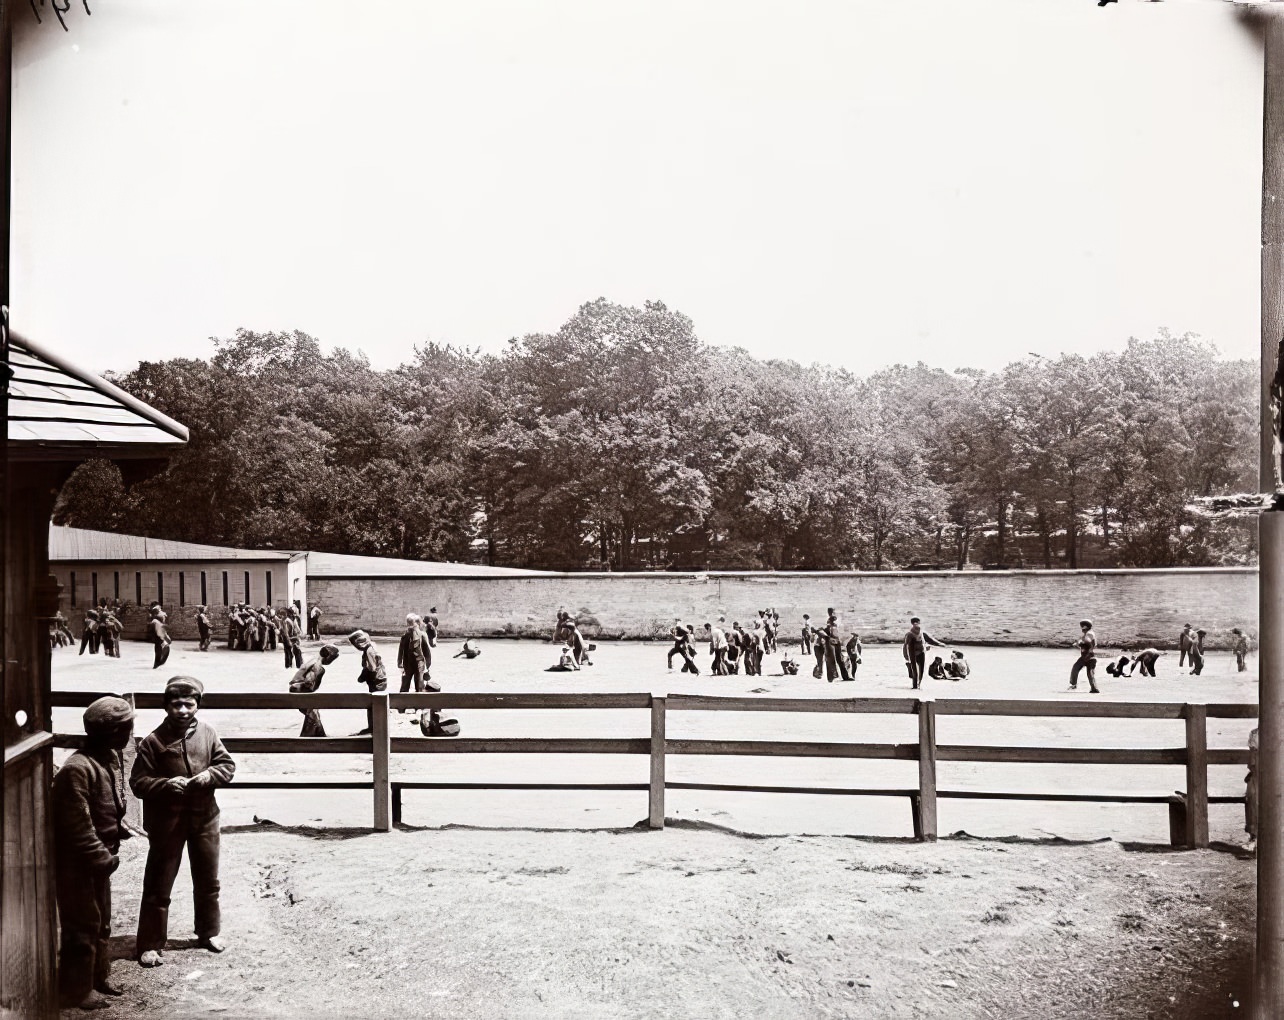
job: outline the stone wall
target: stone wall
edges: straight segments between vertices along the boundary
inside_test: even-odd
[[[943,640],[966,644],[1063,646],[1077,638],[1080,618],[1092,618],[1100,643],[1112,648],[1137,642],[1172,648],[1184,622],[1206,630],[1209,647],[1228,647],[1231,627],[1240,626],[1254,640],[1257,632],[1257,570],[1249,568],[1156,570],[833,573],[776,572],[685,574],[555,574],[532,577],[409,578],[309,578],[308,602],[322,607],[322,631],[337,634],[359,628],[384,635],[401,631],[406,613],[437,607],[444,636],[550,636],[558,608],[573,612],[587,636],[598,638],[662,638],[677,618],[699,626],[722,615],[748,625],[760,608],[774,607],[782,618],[782,637],[794,641],[804,612],[823,624],[827,606],[836,608],[845,630],[858,630],[866,641],[900,642],[911,615],[921,616],[928,631]]]

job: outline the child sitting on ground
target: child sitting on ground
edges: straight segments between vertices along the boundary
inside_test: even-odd
[[[579,671],[579,667],[576,663],[568,645],[563,645],[561,648],[559,662],[555,665],[547,668],[546,671],[551,672],[560,672]]]
[[[792,658],[790,654],[786,652],[781,661],[781,665],[783,674],[793,676],[799,674],[799,663]]]
[[[967,678],[970,674],[970,666],[961,651],[956,650],[951,652],[951,661],[945,664],[945,671],[951,680],[958,681]]]
[[[928,674],[930,678],[941,680],[946,679],[947,675],[943,661],[942,656],[936,656],[928,668]]]
[[[453,657],[456,658],[463,657],[467,659],[472,659],[480,655],[480,649],[476,639],[466,639],[460,652],[456,653]]]

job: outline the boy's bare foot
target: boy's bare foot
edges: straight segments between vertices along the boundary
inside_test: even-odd
[[[139,957],[139,962],[142,967],[151,968],[163,965],[164,961],[160,953],[155,950],[147,950]]]
[[[214,935],[199,940],[199,945],[215,953],[221,953],[228,947],[222,936]]]

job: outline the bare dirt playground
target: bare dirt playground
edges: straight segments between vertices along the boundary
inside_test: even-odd
[[[941,832],[971,831],[927,845],[908,839],[909,808],[899,799],[670,792],[663,832],[633,827],[645,814],[645,794],[463,792],[406,794],[406,824],[389,834],[371,832],[368,792],[239,791],[223,793],[222,877],[226,954],[210,955],[190,941],[190,883],[183,872],[175,890],[166,967],[147,972],[130,962],[146,844],[126,843],[115,881],[115,979],[127,993],[103,1018],[217,1017],[1214,1017],[1243,1015],[1254,926],[1255,862],[1233,846],[1242,836],[1242,808],[1214,808],[1210,851],[1170,852],[1163,808],[941,802]],[[447,691],[603,690],[786,694],[803,697],[907,696],[897,649],[869,648],[857,682],[831,685],[804,677],[685,677],[666,673],[661,644],[602,644],[593,669],[570,675],[541,673],[552,660],[547,644],[491,641],[476,661],[452,660],[454,642],[440,647],[433,673]],[[151,671],[149,647],[130,644],[117,662],[58,651],[53,662],[57,690],[156,690],[169,674],[194,673],[215,690],[284,690],[288,676],[277,656],[177,647],[165,670]],[[433,755],[396,761],[400,773],[466,778],[642,780],[646,761],[620,756]],[[1065,697],[1070,652],[969,648],[975,675],[964,684],[926,684],[928,697]],[[1118,720],[967,720],[941,741],[1167,746],[1165,723]],[[670,778],[897,785],[900,762],[693,759],[670,765]],[[1102,788],[1181,788],[1181,769],[941,764],[941,783],[1044,787],[1059,782]],[[681,724],[681,734],[853,738],[900,722],[894,717],[705,713]],[[642,735],[641,712],[496,712],[458,712],[466,735]],[[1173,656],[1161,660],[1159,680],[1105,680],[1103,699],[1255,701],[1255,672],[1239,675],[1217,655],[1201,678],[1178,677]],[[359,775],[370,767],[362,756],[243,755],[237,762],[243,775],[305,770]],[[210,712],[206,718],[224,734],[297,733],[298,712]],[[1243,746],[1245,721],[1210,722],[1210,746]],[[328,671],[323,691],[357,690],[349,654]],[[363,724],[359,712],[322,712],[331,734],[351,734]],[[1242,790],[1242,767],[1214,767],[1212,792]],[[55,728],[76,731],[79,712],[59,709]],[[394,719],[394,735],[411,735],[409,717]],[[138,730],[154,727],[159,713],[142,712]]]

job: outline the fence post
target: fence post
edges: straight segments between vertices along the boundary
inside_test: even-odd
[[[936,727],[936,710],[934,701],[921,699],[918,706],[919,736],[919,792],[916,811],[915,837],[921,841],[936,841],[937,835]]]
[[[664,829],[664,747],[665,699],[652,697],[651,702],[651,788],[647,823],[654,829]]]
[[[376,831],[392,831],[392,813],[390,779],[390,752],[389,701],[387,692],[375,692],[370,695],[371,733],[373,755],[372,770],[374,805],[374,827]]]
[[[1186,737],[1186,822],[1185,826],[1186,846],[1191,849],[1209,847],[1207,726],[1207,705],[1188,703],[1185,707]]]
[[[142,831],[142,820],[141,801],[135,797],[129,787],[129,780],[137,753],[137,738],[128,741],[121,753],[125,782],[125,790],[126,808],[125,821],[138,830]],[[129,692],[122,695],[132,711],[136,709],[136,701],[134,692]]]

